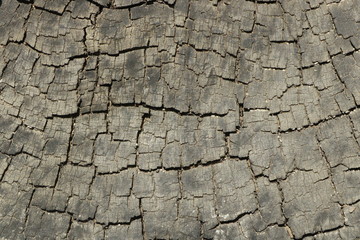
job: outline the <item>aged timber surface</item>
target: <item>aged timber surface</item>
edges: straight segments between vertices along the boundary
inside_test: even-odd
[[[1,0],[0,8],[0,239],[294,239],[360,239],[360,0],[350,0],[88,0]]]

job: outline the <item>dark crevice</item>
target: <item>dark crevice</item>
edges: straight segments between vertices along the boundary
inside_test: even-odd
[[[283,224],[287,230],[288,233],[291,239],[294,239],[294,235],[293,231],[288,224],[289,220],[290,219],[286,216],[284,208],[285,198],[284,193],[279,180],[275,180],[277,188],[280,193],[281,200],[281,204],[280,205],[282,214],[285,220]]]
[[[247,215],[251,215],[255,213],[255,212],[259,210],[257,209],[256,209],[252,211],[245,212],[239,215],[235,218],[230,220],[222,221],[221,220],[219,225],[222,224],[229,224],[238,222],[240,219]],[[215,228],[218,226],[213,227]]]
[[[33,4],[34,2],[34,0],[16,0],[20,3],[29,4]],[[0,2],[0,7],[1,5],[1,0]]]
[[[298,238],[294,238],[294,240],[298,240],[303,239],[309,237],[313,237],[319,234],[321,234],[337,231],[343,228],[345,226],[343,225],[341,226],[340,226],[333,228],[325,230],[319,231],[317,231],[313,233],[308,233],[303,235],[302,237]]]
[[[165,0],[161,0],[163,1],[160,1],[160,3],[167,5],[169,8],[174,9],[176,1],[173,2],[175,3],[169,3],[169,2]]]
[[[143,130],[146,119],[149,119],[151,116],[151,112],[147,113],[144,113],[142,117],[142,122],[141,120],[140,128],[137,133],[136,137],[136,141],[135,152],[136,150],[135,165],[138,166],[139,166],[138,161],[140,153],[139,154],[140,141],[139,143],[140,136]]]
[[[70,216],[70,218],[67,230],[66,235],[68,239],[69,236],[69,232],[70,234],[71,227],[73,223],[73,216]]]
[[[34,5],[33,5],[35,9],[36,9],[47,12],[51,14],[54,14],[58,16],[62,16],[63,14],[64,13],[60,13],[56,11],[48,9]]]
[[[35,189],[32,189],[31,195],[29,201],[29,202],[26,208],[25,217],[24,224],[26,225],[28,223],[29,215],[30,208],[31,204],[35,191]],[[25,227],[23,230],[24,233],[25,229]]]
[[[206,117],[212,117],[214,116],[219,117],[223,117],[227,115],[229,113],[224,114],[214,113],[210,112],[201,114],[202,113],[197,113],[192,111],[184,112],[179,110],[175,108],[169,107],[159,107],[151,106],[145,103],[141,102],[142,103],[122,103],[120,104],[116,103],[112,103],[112,106],[117,107],[143,107],[153,111],[158,111],[171,112],[176,113],[182,116],[195,116],[203,118]]]
[[[2,182],[5,176],[5,175],[10,167],[12,158],[10,158],[9,163],[8,161],[7,165],[3,171],[3,172],[0,179],[0,184]],[[11,156],[10,154],[9,156]]]
[[[90,3],[95,5],[96,6],[100,8],[108,7],[110,6],[104,5],[103,5],[93,0],[85,0],[89,2],[90,2]]]
[[[143,238],[143,240],[147,239],[146,238],[145,226],[144,219],[144,211],[142,207],[142,200],[140,197],[139,202],[140,215],[141,225],[141,230]]]
[[[311,127],[317,126],[323,123],[339,118],[345,116],[347,116],[352,112],[357,109],[358,109],[358,106],[352,108],[345,112],[342,112],[338,114],[330,116],[324,119],[319,120],[318,122],[312,123],[308,125],[304,125],[303,127],[299,128],[293,128],[285,130],[279,130],[278,133],[287,133],[294,132],[298,131],[298,132]],[[273,115],[277,115],[281,113],[280,111],[279,113],[275,114],[271,114]]]
[[[129,219],[129,221],[120,222],[122,221],[116,222],[107,222],[107,223],[95,221],[95,223],[100,225],[103,226],[104,229],[108,229],[111,226],[117,226],[122,225],[122,226],[126,225],[124,226],[129,226],[132,222],[138,220],[142,218],[141,215],[137,215],[139,216],[134,216]]]
[[[159,167],[152,169],[144,169],[140,168],[136,165],[129,165],[126,167],[116,171],[108,172],[98,172],[97,175],[107,175],[118,174],[124,171],[131,169],[136,169],[141,172],[147,173],[154,172],[158,172],[159,170],[170,171],[185,171],[199,167],[206,167],[211,166],[222,163],[226,160],[241,161],[246,160],[249,158],[245,158],[229,157],[228,159],[224,156],[219,159],[211,161],[206,162],[202,162],[201,160],[193,164],[185,166],[173,167]]]
[[[347,205],[345,206],[351,206],[359,203],[360,201],[360,199],[358,199],[354,201],[349,203],[339,203],[339,205],[343,207],[343,206]]]
[[[253,2],[257,4],[273,4],[277,3],[278,0],[244,0],[246,1]]]
[[[349,168],[345,170],[345,172],[356,171],[360,171],[360,167],[356,167],[358,168]]]
[[[112,3],[110,7],[110,8],[115,9],[129,9],[137,7],[144,5],[151,5],[154,1],[145,0],[145,1],[140,2],[138,3],[134,3],[124,6],[115,7]]]

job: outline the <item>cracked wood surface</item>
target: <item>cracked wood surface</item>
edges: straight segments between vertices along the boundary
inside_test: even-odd
[[[360,3],[356,0],[60,0],[0,0],[0,239],[317,239],[360,239],[360,234]]]

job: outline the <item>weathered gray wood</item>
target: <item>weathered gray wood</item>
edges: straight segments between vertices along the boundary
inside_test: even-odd
[[[354,0],[102,0],[1,0],[0,8],[0,239],[360,239],[360,234],[360,59],[360,2]]]

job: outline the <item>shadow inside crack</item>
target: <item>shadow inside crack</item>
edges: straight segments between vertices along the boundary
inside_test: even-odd
[[[30,4],[34,3],[34,0],[16,0],[20,3]],[[0,7],[1,5],[1,1],[3,0],[0,0]]]

